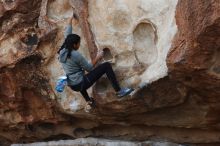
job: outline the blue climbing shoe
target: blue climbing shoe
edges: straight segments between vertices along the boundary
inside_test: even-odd
[[[123,97],[130,94],[133,90],[134,92],[134,89],[130,88],[123,88],[118,92],[117,93],[118,98],[119,97]]]

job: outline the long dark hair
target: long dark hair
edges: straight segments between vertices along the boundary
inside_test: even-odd
[[[71,52],[72,50],[76,50],[78,48],[74,48],[74,43],[75,45],[79,43],[81,39],[79,35],[75,34],[69,34],[66,38],[64,42],[60,48],[57,53],[59,54],[61,50],[65,48],[66,49],[68,49],[68,53],[67,57],[69,58],[71,56]]]

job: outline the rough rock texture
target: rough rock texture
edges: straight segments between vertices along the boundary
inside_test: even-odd
[[[12,143],[23,143],[39,141],[47,141],[65,139],[72,139],[84,137],[98,137],[125,140],[145,141],[150,140],[166,140],[178,143],[203,144],[218,144],[220,140],[219,118],[220,72],[220,1],[216,0],[156,0],[139,0],[135,1],[117,0],[90,0],[47,0],[43,1],[37,0],[33,1],[21,0],[1,0],[0,5],[0,95],[0,145],[8,145]],[[97,106],[91,113],[85,113],[83,109],[85,102],[79,93],[74,92],[67,88],[61,95],[54,91],[55,82],[58,76],[64,73],[58,61],[56,52],[63,41],[63,32],[67,20],[72,14],[71,6],[75,7],[76,12],[79,16],[79,24],[74,27],[74,32],[82,36],[81,51],[88,59],[94,58],[99,49],[105,49],[104,61],[111,61],[117,76],[122,86],[128,86],[136,88],[138,84],[147,82],[148,86],[139,91],[134,97],[128,97],[122,100],[118,100],[105,76],[90,89],[90,93],[95,99]]]
[[[208,106],[204,113],[205,117],[204,121],[203,121],[205,125],[211,128],[219,129],[219,119],[217,115],[219,114],[219,106],[220,84],[220,60],[219,56],[220,50],[220,2],[218,1],[194,1],[192,4],[191,1],[180,1],[177,8],[177,12],[176,18],[179,31],[175,38],[175,41],[173,42],[173,46],[169,54],[167,61],[171,78],[172,79],[181,82],[193,91],[193,93],[197,98],[198,101],[201,106]]]

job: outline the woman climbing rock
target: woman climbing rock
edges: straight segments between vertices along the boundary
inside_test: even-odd
[[[87,90],[89,88],[101,77],[105,74],[106,74],[114,89],[118,97],[122,97],[128,95],[134,90],[130,88],[121,88],[118,83],[114,72],[110,63],[106,62],[101,64],[97,66],[95,65],[102,59],[103,55],[103,51],[99,52],[98,53],[94,60],[93,59],[91,64],[85,58],[78,50],[80,46],[80,41],[81,39],[79,35],[75,34],[72,33],[72,23],[77,24],[78,20],[75,14],[68,20],[68,24],[67,26],[64,34],[65,40],[58,52],[59,56],[59,61],[60,61],[65,72],[67,76],[67,83],[70,88],[75,91],[80,92],[85,99],[87,103],[86,109],[90,109],[94,105],[94,101],[93,98],[88,95]],[[84,74],[86,70],[87,74]]]

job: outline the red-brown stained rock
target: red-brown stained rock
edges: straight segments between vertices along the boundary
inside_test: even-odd
[[[220,94],[220,75],[217,71],[219,67],[219,51],[220,45],[219,41],[220,31],[220,2],[215,0],[205,1],[200,1],[180,0],[177,7],[176,18],[179,31],[173,43],[173,46],[168,56],[167,60],[169,71],[173,78],[173,79],[178,80],[197,90],[197,92],[206,97],[212,99],[217,98]],[[215,68],[213,71],[213,66]]]
[[[215,125],[218,127],[219,120],[218,116],[220,112],[219,107],[220,99],[219,101],[220,93],[220,75],[218,71],[219,70],[220,60],[219,56],[220,48],[220,40],[219,42],[220,34],[220,1],[210,0],[211,1],[199,0],[180,0],[177,7],[176,16],[177,23],[179,31],[173,43],[173,46],[168,56],[167,61],[170,75],[172,79],[183,83],[190,88],[200,96],[200,102],[209,107],[206,114],[206,122],[211,125]]]

